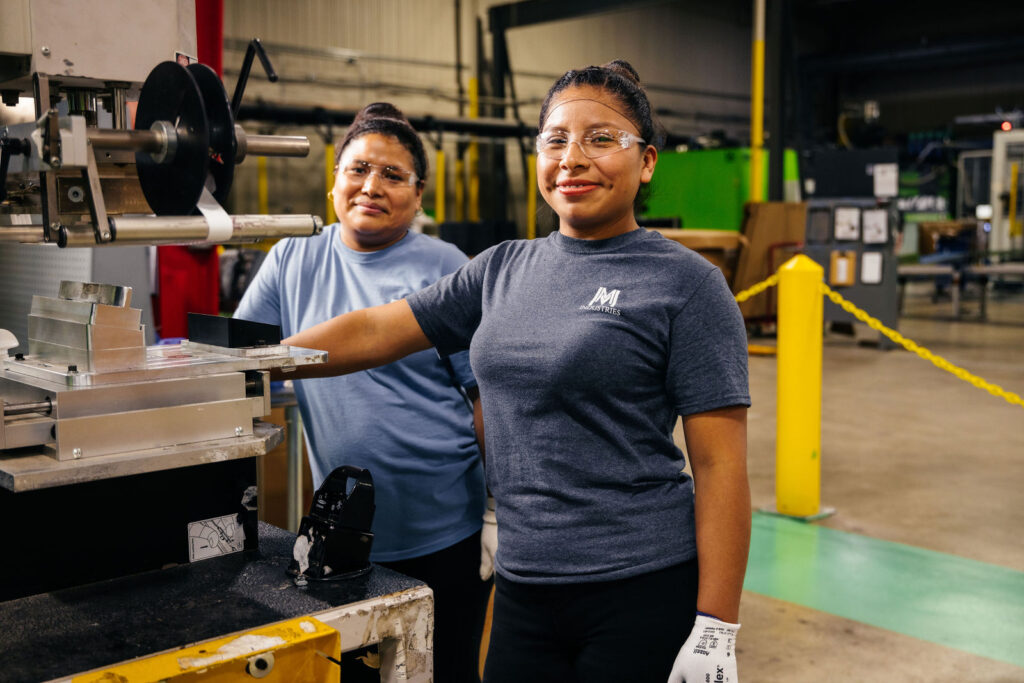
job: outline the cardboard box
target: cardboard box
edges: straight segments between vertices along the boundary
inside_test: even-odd
[[[740,251],[735,276],[731,283],[733,292],[737,293],[754,285],[772,275],[783,263],[802,249],[804,242],[807,207],[806,203],[792,202],[746,203],[742,233],[747,242]],[[740,304],[740,309],[745,319],[775,318],[777,295],[770,289]]]
[[[742,246],[747,240],[737,232],[723,230],[705,229],[655,229],[665,237],[674,241],[678,242],[699,253],[712,263],[721,269],[727,281],[731,285],[736,263]]]

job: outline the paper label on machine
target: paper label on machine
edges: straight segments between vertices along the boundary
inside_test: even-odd
[[[237,520],[237,514],[223,516],[189,523],[188,528],[190,562],[238,552],[244,549],[245,535],[244,530]]]

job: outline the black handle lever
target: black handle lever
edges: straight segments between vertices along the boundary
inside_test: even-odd
[[[246,52],[231,103],[232,115],[236,118],[241,105],[242,96],[248,80],[254,56],[258,55],[270,82],[276,82],[278,77],[259,39],[253,37]]]

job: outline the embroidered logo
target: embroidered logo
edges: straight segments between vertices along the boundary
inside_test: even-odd
[[[621,310],[616,307],[621,291],[617,289],[609,290],[603,286],[598,288],[597,292],[587,304],[579,306],[581,310],[597,311],[608,313],[615,315],[621,315]]]

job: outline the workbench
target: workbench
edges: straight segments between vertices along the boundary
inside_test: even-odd
[[[342,652],[379,642],[382,681],[432,681],[433,596],[424,583],[375,565],[369,573],[356,578],[298,586],[285,572],[291,557],[294,535],[260,522],[258,550],[237,553],[168,568],[22,598],[0,603],[0,680],[27,681],[69,680],[72,675],[112,666],[125,661],[307,615],[340,632]]]
[[[980,305],[979,318],[982,322],[987,320],[987,291],[990,278],[1012,277],[1024,278],[1024,262],[1005,262],[993,264],[980,264],[967,266],[964,270],[965,277],[977,279],[980,283]]]

